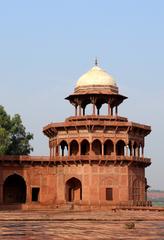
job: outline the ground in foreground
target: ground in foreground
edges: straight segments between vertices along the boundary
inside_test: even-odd
[[[117,210],[116,212],[108,211],[90,211],[84,212],[40,211],[6,211],[0,212],[0,239],[7,240],[30,240],[47,239],[64,240],[68,239],[72,240],[77,239],[77,240],[88,239],[127,239],[164,239],[164,212],[137,211]],[[135,223],[131,229],[127,223]]]

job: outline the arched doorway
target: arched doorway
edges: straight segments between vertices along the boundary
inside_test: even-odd
[[[24,179],[20,175],[14,174],[9,176],[8,176],[5,181],[3,185],[3,199],[4,203],[10,204],[13,203],[25,203],[26,201],[26,184]]]
[[[102,146],[101,142],[97,139],[93,141],[92,146],[92,151],[93,151],[95,155],[101,155],[102,153]]]
[[[105,141],[104,146],[104,155],[111,155],[112,152],[113,154],[114,150],[114,145],[112,141],[108,139],[108,140]]]
[[[64,139],[62,142],[61,140],[60,147],[60,156],[68,156],[68,145],[66,141]]]
[[[82,185],[80,180],[74,177],[70,179],[66,182],[66,201],[69,202],[74,202],[82,200]]]
[[[90,146],[88,141],[84,139],[81,143],[81,155],[89,155]]]
[[[79,146],[77,141],[75,140],[73,140],[70,144],[70,155],[77,155],[79,150]]]
[[[116,145],[116,154],[120,156],[124,156],[125,154],[125,147],[126,145],[124,141],[123,140],[119,140]]]

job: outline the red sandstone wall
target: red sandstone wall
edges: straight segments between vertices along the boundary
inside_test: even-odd
[[[145,170],[144,168],[136,167],[129,167],[129,200],[138,201],[144,201],[146,200],[145,185]]]
[[[31,193],[32,187],[40,187],[39,202],[43,204],[60,204],[66,202],[66,189],[65,187],[66,181],[73,177],[74,177],[80,180],[82,184],[82,199],[81,203],[86,204],[92,205],[107,204],[112,204],[124,201],[128,201],[128,166],[102,166],[85,164],[83,165],[73,165],[69,166],[67,165],[54,167],[46,166],[31,166],[27,167],[9,166],[4,166],[1,172],[1,183],[0,200],[3,204],[3,184],[6,178],[10,175],[15,173],[23,177],[26,183],[27,189],[27,202],[30,203],[32,198]],[[108,187],[113,188],[113,201],[106,201],[106,188],[110,188]]]

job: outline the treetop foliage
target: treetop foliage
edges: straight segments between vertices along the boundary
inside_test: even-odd
[[[16,114],[12,117],[6,113],[4,107],[0,105],[0,155],[28,155],[33,149],[30,144],[29,141],[33,139],[33,134],[26,132],[26,130],[22,122],[21,118],[19,114]]]

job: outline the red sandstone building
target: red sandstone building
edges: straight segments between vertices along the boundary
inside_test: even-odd
[[[75,115],[68,118],[63,122],[49,124],[43,128],[43,132],[49,139],[50,157],[14,156],[9,156],[1,157],[0,166],[1,170],[0,181],[0,203],[3,205],[18,204],[29,208],[54,207],[76,206],[93,208],[96,207],[123,205],[128,206],[145,206],[149,204],[146,198],[147,185],[145,175],[145,168],[151,164],[150,159],[144,157],[144,139],[152,129],[148,126],[128,121],[127,118],[119,116],[118,110],[119,106],[127,97],[121,95],[114,79],[96,64],[90,71],[85,74],[78,80],[73,93],[66,98],[73,106],[75,110]]]

